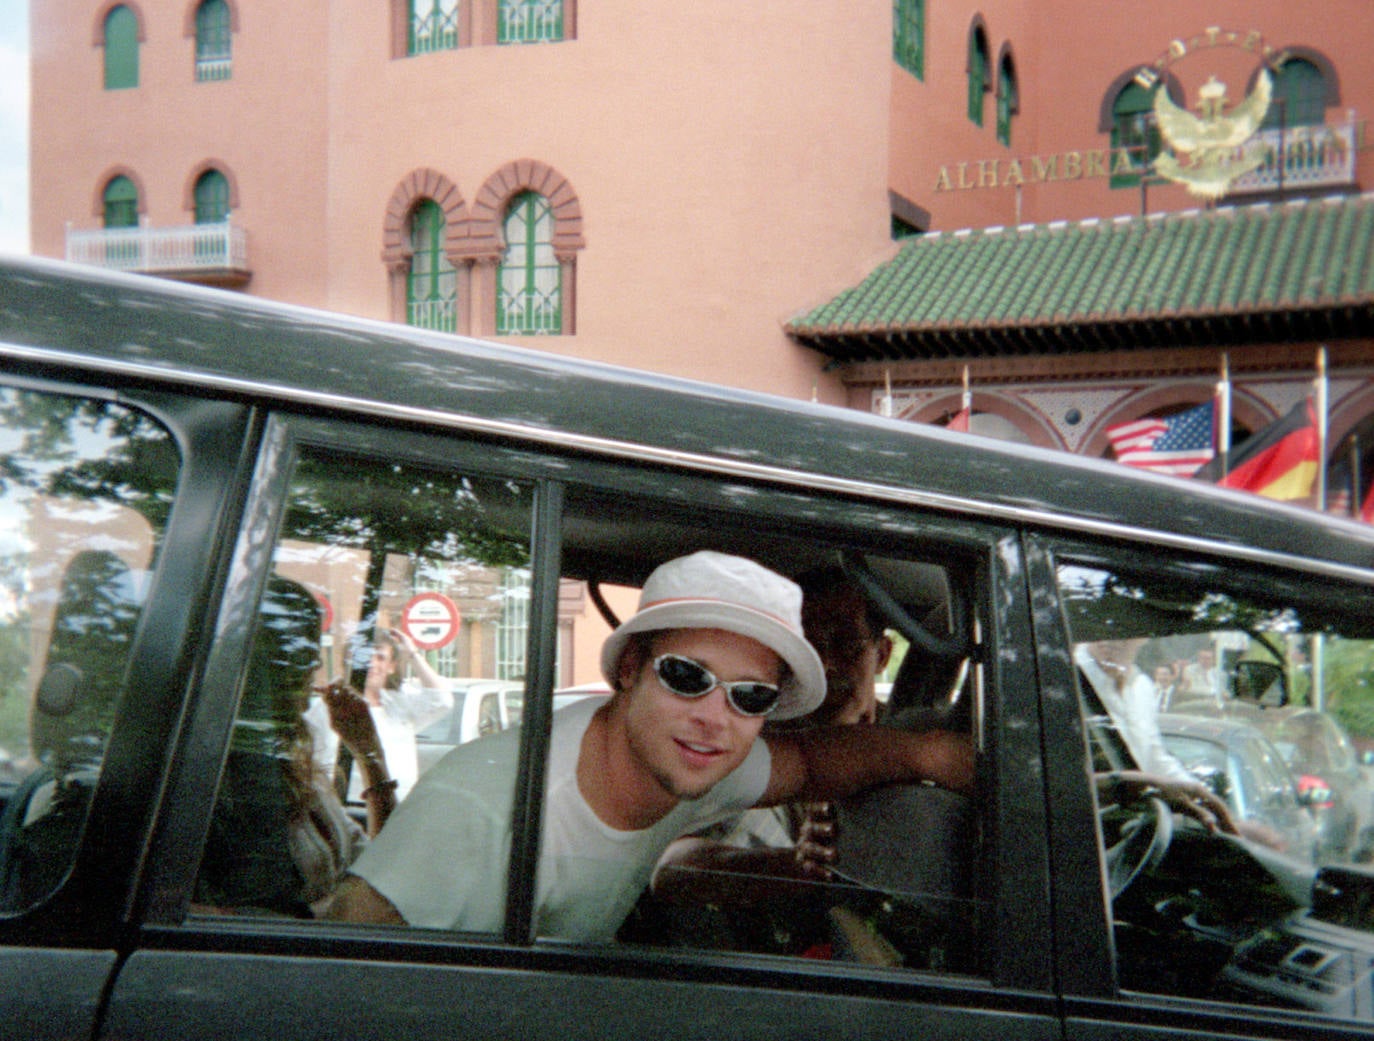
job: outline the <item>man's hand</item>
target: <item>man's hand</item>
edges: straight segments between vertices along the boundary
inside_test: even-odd
[[[362,759],[380,754],[380,743],[367,701],[343,680],[336,680],[328,685],[315,688],[321,695],[329,714],[331,726],[355,758]]]
[[[1210,831],[1218,830],[1230,834],[1240,834],[1239,829],[1228,806],[1202,782],[1181,780],[1139,771],[1117,771],[1099,776],[1099,784],[1105,786],[1107,799],[1123,802],[1135,801],[1151,793],[1163,799],[1172,809],[1196,820]]]
[[[837,855],[837,822],[833,804],[829,802],[814,802],[801,805],[802,815],[797,831],[797,840],[793,850],[793,856],[798,871],[802,877],[822,881],[829,881],[833,875],[832,865]]]

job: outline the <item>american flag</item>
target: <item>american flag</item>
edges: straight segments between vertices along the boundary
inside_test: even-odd
[[[1166,418],[1149,417],[1108,427],[1107,433],[1117,460],[1123,463],[1161,473],[1190,477],[1204,464],[1213,458],[1213,424],[1214,402],[1208,402]]]

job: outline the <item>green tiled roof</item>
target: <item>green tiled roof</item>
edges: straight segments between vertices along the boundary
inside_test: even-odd
[[[1059,353],[1111,348],[1268,342],[1374,336],[1374,193],[1136,217],[928,234],[912,240],[859,284],[787,324],[786,331],[798,341],[841,360]]]

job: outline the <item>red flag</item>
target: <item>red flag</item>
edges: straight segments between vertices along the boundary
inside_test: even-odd
[[[1307,398],[1286,415],[1247,439],[1228,459],[1229,471],[1224,477],[1220,476],[1220,458],[1197,471],[1196,477],[1214,481],[1221,486],[1235,488],[1282,500],[1304,499],[1312,494],[1320,459],[1320,437],[1311,400]]]
[[[970,429],[971,409],[965,407],[951,417],[945,428],[948,430],[967,433]]]
[[[1363,502],[1358,516],[1363,522],[1374,524],[1374,484],[1370,484],[1372,485]]]

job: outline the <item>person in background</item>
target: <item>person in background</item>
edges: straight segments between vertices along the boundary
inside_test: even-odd
[[[344,692],[361,698],[369,708],[377,732],[380,736],[391,778],[396,781],[396,798],[404,799],[418,779],[418,757],[415,737],[420,729],[452,707],[453,698],[449,682],[439,676],[407,635],[399,629],[391,628],[379,633],[372,646],[363,690],[359,693],[340,677],[318,691],[327,698],[331,695],[340,701]],[[338,742],[331,731],[320,727],[321,711],[316,707],[311,714],[318,741],[317,759],[333,764]],[[365,784],[361,772],[354,771],[348,791],[349,801],[358,801]],[[404,678],[408,669],[414,672],[416,679]]]

